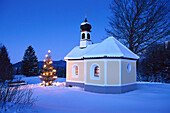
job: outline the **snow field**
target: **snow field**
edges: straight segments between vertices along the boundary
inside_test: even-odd
[[[33,90],[34,94],[33,96],[38,97],[38,101],[32,106],[30,110],[25,110],[25,112],[30,113],[170,113],[170,109],[169,105],[170,101],[170,84],[152,83],[140,82],[136,83],[138,84],[138,88],[137,90],[121,94],[102,94],[94,93],[83,91],[83,89],[82,88],[74,87],[70,88],[68,87],[64,87],[65,82],[65,78],[58,78],[58,83],[55,84],[59,87],[53,86],[43,87],[39,86],[40,80],[39,82],[38,77],[23,77],[23,80],[27,81]]]

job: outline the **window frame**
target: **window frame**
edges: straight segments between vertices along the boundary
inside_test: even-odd
[[[72,77],[74,78],[78,78],[79,76],[79,66],[76,64],[75,63],[72,67]],[[78,75],[76,75],[76,74],[76,67],[78,67],[78,73],[77,71]]]
[[[96,64],[92,64],[90,70],[90,79],[95,80],[100,80],[101,73],[101,69],[99,65],[95,63]],[[99,69],[99,77],[95,76],[95,69],[98,65]]]

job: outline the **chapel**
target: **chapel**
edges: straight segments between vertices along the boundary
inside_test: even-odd
[[[88,91],[98,93],[122,93],[134,90],[137,88],[136,81],[136,62],[139,58],[139,56],[138,56],[121,43],[118,40],[111,36],[104,40],[100,43],[92,43],[91,30],[92,26],[90,24],[87,20],[87,17],[85,17],[85,21],[81,24],[80,29],[81,27],[80,45],[73,48],[64,58],[66,62],[66,86],[69,87],[74,87],[72,86],[80,87],[84,88],[85,91]]]

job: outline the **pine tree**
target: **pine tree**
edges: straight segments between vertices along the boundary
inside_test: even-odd
[[[14,71],[12,67],[12,63],[11,65],[7,50],[5,46],[2,46],[0,49],[0,81],[5,82],[7,80],[12,80],[13,78]]]
[[[60,77],[61,77],[60,74],[60,68],[58,66],[56,69],[57,72],[57,76]]]
[[[23,75],[30,76],[35,76],[39,74],[39,70],[37,57],[36,57],[34,49],[30,46],[29,45],[28,49],[26,49],[22,62],[21,68],[21,72]]]
[[[61,67],[61,77],[66,77],[65,74],[66,76],[66,71],[64,67]]]
[[[43,83],[41,85],[47,86],[45,85],[49,86],[47,85],[52,85],[52,83],[56,78],[57,80],[57,76],[53,76],[56,74],[56,70],[54,69],[53,68],[52,63],[53,63],[51,59],[50,53],[51,53],[50,49],[48,52],[48,55],[46,55],[47,60],[44,60],[44,65],[42,71],[41,69],[41,74],[40,78],[42,82],[43,80]]]
[[[158,50],[159,50],[158,54],[159,58],[159,63],[158,61],[159,65],[159,71],[160,69],[159,75],[161,79],[160,78],[160,82],[163,82],[170,83],[170,73],[169,75],[170,71],[169,69],[170,65],[170,59],[169,61],[170,57],[170,51],[169,44],[168,44],[170,41],[167,41],[159,47]],[[167,45],[166,43],[167,42]]]
[[[20,75],[20,70],[18,66],[16,70],[16,75]]]
[[[165,42],[164,44],[156,44],[158,43],[154,44],[147,49],[146,50],[143,56],[144,56],[143,60],[142,58],[139,64],[139,75],[141,75],[143,80],[145,81],[156,82],[164,82],[168,83],[170,82],[169,79],[170,81],[169,69],[170,65],[169,67],[170,62],[169,57],[170,59],[169,54],[170,51],[169,48],[165,46]]]

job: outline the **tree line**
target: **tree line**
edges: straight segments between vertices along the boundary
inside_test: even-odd
[[[1,45],[0,48],[0,82],[5,82],[7,80],[11,80],[15,77],[12,75],[18,75],[20,74],[28,76],[38,76],[40,73],[41,69],[42,68],[38,66],[38,59],[33,48],[30,45],[25,51],[21,65],[21,67],[19,68],[13,67],[9,57],[8,54],[6,47],[3,45]],[[60,77],[66,77],[65,73],[66,69],[63,67],[59,68],[61,67],[56,67],[57,72],[57,76]]]
[[[157,43],[159,41],[164,42],[169,35],[170,31],[169,25],[169,14],[170,10],[169,8],[170,0],[112,0],[112,2],[110,5],[111,16],[109,18],[109,26],[106,30],[109,36],[113,36],[128,47],[131,51],[141,56],[140,60],[138,62],[138,80],[168,82],[169,80],[169,75],[167,74],[169,71],[169,49],[165,48],[165,44],[161,45]],[[35,52],[31,46],[29,46],[25,53],[22,61],[22,65],[20,70],[20,74],[23,74],[27,76],[35,76],[39,74],[39,70],[37,56],[36,58]],[[14,72],[12,68],[12,65],[8,56],[5,46],[1,46],[1,51],[0,62],[0,79],[11,79]],[[57,68],[58,72],[60,72],[59,76],[65,75],[65,69]]]
[[[33,94],[32,90],[29,86],[25,86],[24,88],[18,86],[14,87],[9,87],[8,83],[12,81],[14,77],[15,71],[12,66],[12,62],[11,64],[6,47],[4,45],[0,46],[0,82],[3,82],[1,83],[0,84],[0,107],[1,111],[9,111],[7,110],[15,106],[17,107],[15,109],[17,113],[18,110],[25,109],[23,108],[27,106],[31,106],[35,103],[36,99],[36,98],[32,96]],[[7,103],[13,103],[12,105]]]
[[[170,68],[170,41],[166,41],[166,42],[162,44],[158,43],[153,44],[153,45],[146,49],[142,55],[139,57],[141,57],[138,62],[138,67],[137,80],[140,81],[156,82],[169,83],[170,83],[170,74],[169,76],[170,71],[169,66]]]
[[[22,61],[21,68],[17,68],[16,71],[15,75],[16,74],[22,74],[28,76],[35,76],[40,75],[41,71],[42,71],[42,67],[39,67],[38,63],[39,64],[37,56],[36,57],[34,49],[30,46],[26,49],[26,50]],[[59,77],[66,77],[65,72],[65,68],[63,67],[59,68],[61,67],[53,67],[56,68],[58,78]]]
[[[137,63],[137,80],[140,81],[163,82],[170,83],[170,77],[169,73],[170,73],[169,69],[170,65],[169,58],[170,58],[169,54],[169,41],[168,41],[170,31],[169,16],[170,9],[169,8],[170,4],[170,0],[112,0],[112,1],[109,8],[111,12],[111,16],[109,18],[109,26],[106,30],[107,34],[115,37],[116,38],[125,45],[133,52],[139,55],[141,57],[140,58]],[[166,43],[158,43],[160,42],[164,42],[167,41]]]

